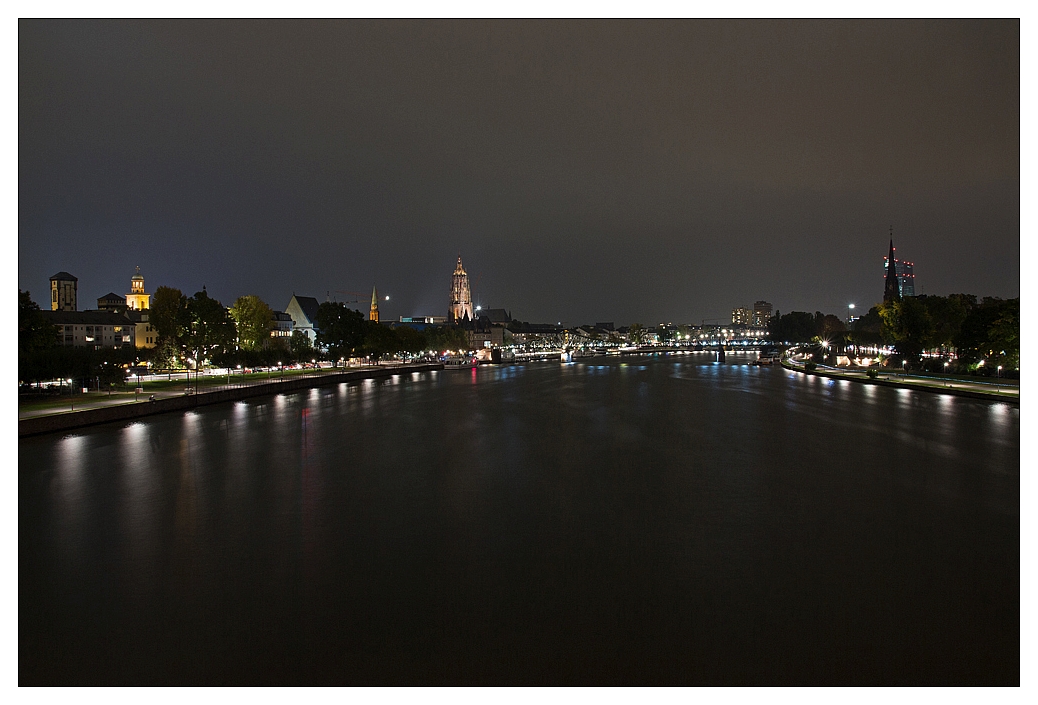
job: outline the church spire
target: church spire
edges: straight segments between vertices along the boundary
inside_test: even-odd
[[[373,288],[371,302],[369,316],[369,320],[375,322],[379,322],[378,297],[377,290],[373,284]]]
[[[900,301],[901,297],[899,283],[896,270],[896,266],[894,252],[894,247],[892,241],[892,225],[891,228],[891,235],[887,260],[887,269],[883,300],[885,301]]]

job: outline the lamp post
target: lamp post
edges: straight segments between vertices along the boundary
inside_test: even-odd
[[[948,371],[948,367],[950,363],[949,361],[945,361],[944,364],[944,371],[947,376]],[[945,381],[946,383],[946,387],[950,385],[949,384],[947,377],[946,377]]]
[[[1000,387],[999,383],[1001,368],[1002,370],[1002,365],[998,365],[996,369],[996,393],[1000,392]]]
[[[72,386],[72,379],[68,379],[67,381],[69,385],[70,393],[70,406],[72,411],[74,411],[74,404]]]

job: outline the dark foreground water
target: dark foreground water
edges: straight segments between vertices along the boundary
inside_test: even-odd
[[[1015,684],[1019,682],[1019,409],[1006,405],[799,376],[778,368],[753,368],[735,354],[722,366],[703,354],[413,374],[225,405],[19,443],[19,683],[615,684]]]

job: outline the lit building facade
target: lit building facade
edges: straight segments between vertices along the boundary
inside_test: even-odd
[[[369,320],[373,322],[379,322],[378,296],[377,289],[373,286],[371,302],[369,314]]]
[[[78,279],[67,272],[62,271],[50,277],[51,299],[51,311],[59,311],[74,312],[78,310],[77,305],[77,295]]]
[[[914,263],[898,259],[895,254],[894,258],[895,268],[894,272],[898,286],[899,293],[901,297],[911,297],[915,296],[914,285]],[[884,277],[886,277],[889,266],[889,261],[890,255],[884,257],[884,266],[883,264]],[[896,253],[896,249],[891,245],[891,250]]]
[[[145,293],[145,288],[144,277],[141,275],[139,266],[137,266],[135,275],[131,279],[131,291],[126,297],[126,305],[129,310],[143,311],[150,308],[150,295]]]
[[[452,323],[457,323],[463,320],[473,320],[472,300],[468,275],[463,266],[460,254],[452,278],[452,282],[450,302],[448,313],[448,320]]]
[[[769,324],[773,315],[773,307],[771,303],[760,300],[754,303],[752,317],[750,323],[753,326],[759,328],[766,328]]]
[[[733,309],[732,314],[732,324],[737,325],[748,325],[752,322],[753,310],[743,307]]]

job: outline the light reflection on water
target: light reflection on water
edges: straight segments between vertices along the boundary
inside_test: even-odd
[[[1018,646],[1019,463],[1018,407],[807,377],[776,368],[751,367],[731,353],[727,365],[705,355],[502,366],[370,380],[212,407],[55,438],[24,439],[19,450],[20,610],[33,629],[20,662],[43,673],[113,673],[111,663],[168,676],[190,672],[211,683],[220,672],[240,675],[310,673],[321,683],[346,674],[442,672],[456,658],[486,673],[542,672],[548,662],[604,674],[625,662],[631,673],[697,673],[695,663],[707,662],[752,682],[754,673],[780,677],[774,654],[782,653],[792,671],[848,681],[893,672],[890,659],[912,662],[915,672],[963,673],[961,643],[978,644],[968,658],[1012,665]],[[867,659],[832,660],[838,653],[867,654]]]

